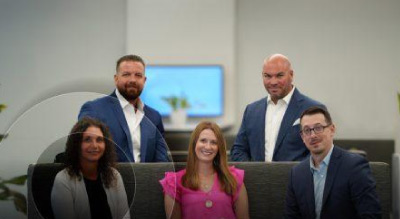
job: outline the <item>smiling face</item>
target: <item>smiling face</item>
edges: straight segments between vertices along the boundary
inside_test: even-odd
[[[195,146],[195,153],[198,160],[200,162],[212,163],[214,159],[218,153],[218,141],[216,137],[214,132],[210,129],[204,129],[200,134]]]
[[[266,60],[263,66],[263,71],[262,73],[264,86],[271,97],[272,101],[275,103],[280,99],[284,98],[290,92],[292,88],[293,74],[290,63],[287,58],[281,55],[277,55],[270,58],[270,59]]]
[[[323,114],[321,112],[316,114],[308,115],[304,115],[301,120],[301,124],[302,130],[307,129],[312,129],[318,125],[326,126],[321,133],[316,134],[315,131],[311,131],[310,135],[301,134],[303,141],[312,155],[319,155],[326,156],[331,148],[333,144],[333,139],[335,131],[335,127],[334,124],[328,124]]]
[[[118,67],[118,70],[114,77],[115,84],[118,90],[123,97],[129,102],[134,101],[139,97],[143,89],[146,80],[145,73],[145,67],[141,62],[137,61],[122,61]]]
[[[80,158],[81,163],[84,162],[98,162],[101,157],[103,156],[105,149],[105,142],[103,134],[100,128],[93,126],[89,126],[83,134],[82,137],[81,149]]]

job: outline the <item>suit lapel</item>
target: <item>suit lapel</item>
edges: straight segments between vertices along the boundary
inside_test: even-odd
[[[148,127],[147,117],[145,116],[144,116],[141,123],[140,124],[141,135],[140,152],[141,155],[140,156],[141,162],[146,162],[147,148],[148,150],[147,143],[149,134],[148,132],[152,129]]]
[[[339,168],[340,164],[340,158],[342,154],[342,153],[338,148],[334,147],[332,153],[328,167],[325,185],[324,188],[323,194],[322,209],[323,209],[327,199],[330,194],[331,189]]]
[[[275,146],[274,153],[274,157],[280,147],[283,140],[285,136],[288,132],[288,130],[293,124],[294,123],[299,110],[298,103],[301,99],[300,93],[299,93],[297,89],[295,89],[293,94],[286,111],[282,120],[280,128]]]
[[[266,118],[267,102],[267,98],[264,98],[262,102],[261,100],[260,107],[257,107],[257,111],[258,110],[255,114],[255,116],[259,115],[259,116],[255,121],[256,123],[254,127],[256,127],[256,131],[260,132],[258,133],[260,134],[256,135],[261,137],[257,138],[258,144],[255,145],[260,145],[258,154],[260,155],[261,160],[265,160],[265,130]]]
[[[304,170],[305,174],[305,180],[304,180],[306,184],[306,197],[309,214],[310,216],[311,214],[311,218],[315,218],[315,201],[313,176],[310,169],[310,165],[309,162],[306,166],[306,169]],[[308,159],[307,159],[308,161],[310,160]]]
[[[110,100],[112,109],[114,113],[115,119],[116,117],[123,130],[127,138],[128,146],[129,146],[129,150],[131,153],[132,154],[133,149],[131,137],[127,122],[123,111],[114,91],[110,96],[111,96]]]

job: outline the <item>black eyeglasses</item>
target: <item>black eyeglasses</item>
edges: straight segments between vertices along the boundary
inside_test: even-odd
[[[301,135],[310,136],[312,132],[313,130],[315,134],[319,134],[323,132],[325,128],[329,127],[332,124],[329,124],[325,126],[319,124],[317,125],[313,128],[305,128],[302,130],[300,132]]]

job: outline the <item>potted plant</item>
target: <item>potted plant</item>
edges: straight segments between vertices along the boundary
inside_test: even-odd
[[[172,110],[170,116],[171,124],[178,127],[183,127],[186,123],[187,117],[187,113],[186,109],[190,108],[190,105],[186,97],[181,96],[181,97],[172,95],[174,96],[165,97],[161,98],[168,103]]]
[[[26,179],[27,179],[27,175],[21,175],[7,180],[0,177],[0,201],[13,201],[15,206],[16,210],[26,215],[27,214],[27,210],[26,197],[21,193],[9,187],[9,185],[14,185],[21,186],[25,185]],[[2,104],[0,104],[0,114],[6,107],[6,105]],[[0,143],[4,138],[8,136],[4,134],[0,134]]]
[[[27,175],[21,175],[8,180],[0,178],[0,200],[3,201],[13,201],[15,206],[16,210],[26,215],[27,213],[27,208],[26,199],[25,195],[10,188],[8,185],[16,185],[21,186],[25,185],[26,179],[27,179]]]

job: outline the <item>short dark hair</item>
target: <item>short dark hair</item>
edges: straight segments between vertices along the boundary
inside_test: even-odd
[[[144,61],[140,56],[136,55],[126,55],[122,57],[117,60],[116,67],[116,72],[118,72],[119,67],[121,63],[125,61],[140,62],[144,67],[146,66]]]
[[[328,124],[332,124],[332,121],[330,113],[323,107],[318,106],[314,106],[307,109],[302,113],[300,117],[300,122],[304,116],[308,115],[323,114],[327,123]]]
[[[77,122],[71,130],[67,140],[65,154],[66,154],[65,165],[68,171],[68,174],[72,177],[77,177],[80,181],[81,179],[80,171],[81,169],[80,163],[81,147],[83,139],[83,134],[88,128],[93,126],[99,128],[103,134],[105,145],[105,150],[103,155],[98,162],[98,172],[102,178],[103,182],[108,189],[115,181],[115,177],[112,168],[115,167],[116,158],[115,147],[113,142],[111,138],[111,135],[106,125],[98,120],[88,117],[84,117]]]

